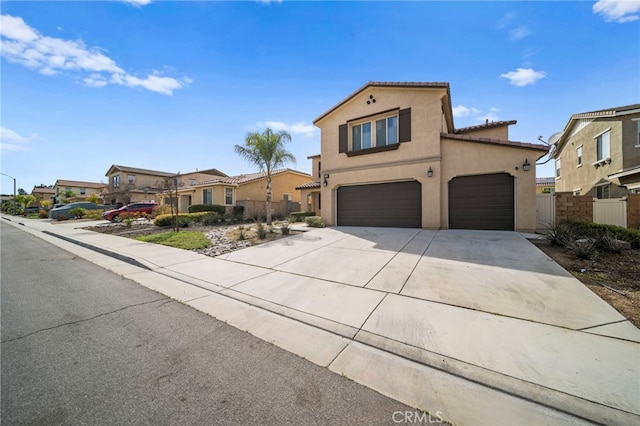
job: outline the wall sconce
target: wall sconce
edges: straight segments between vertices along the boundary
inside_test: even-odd
[[[433,171],[431,167],[430,166],[427,172],[427,176],[430,178],[433,177],[434,172]]]
[[[324,174],[323,178],[324,178],[323,182],[323,186],[325,186],[325,188],[328,184],[327,179],[331,176],[328,174]]]
[[[526,172],[530,170],[531,166],[531,165],[528,161],[528,159],[525,159],[525,161],[522,166],[523,170],[524,171]]]

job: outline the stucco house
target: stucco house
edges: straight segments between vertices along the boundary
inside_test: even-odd
[[[508,128],[517,121],[488,122],[475,126],[457,129],[454,125],[449,83],[409,82],[369,82],[316,118],[313,123],[321,129],[321,155],[312,157],[314,178],[299,187],[303,198],[312,199],[303,206],[318,211],[328,225],[514,230],[531,231],[536,227],[536,195],[535,162],[549,150],[546,145],[509,141]]]
[[[102,194],[105,184],[97,182],[89,182],[69,180],[57,179],[53,187],[53,204],[60,203],[64,201],[73,202],[83,201],[95,194],[102,200]],[[71,197],[65,197],[64,194],[66,191],[70,191],[74,193]]]
[[[536,179],[536,194],[551,194],[555,193],[555,177],[540,177]]]
[[[216,169],[211,169],[191,172],[183,174],[117,165],[112,165],[105,175],[109,181],[104,190],[103,197],[107,204],[121,205],[134,202],[151,201],[158,201],[166,190],[166,182],[168,181],[179,188],[204,180],[216,177],[227,177],[225,174]]]
[[[37,202],[38,206],[41,201],[47,201],[52,203],[55,195],[55,190],[53,186],[39,185],[41,186],[34,186],[31,193],[36,199],[36,204]]]
[[[586,195],[599,199],[620,198],[632,193],[640,193],[640,104],[625,106],[575,114],[570,117],[564,129],[554,135],[550,141],[553,145],[551,156],[555,159],[555,180],[556,192],[571,192],[575,195]]]
[[[261,172],[234,176],[217,176],[202,180],[190,181],[188,185],[180,186],[178,190],[178,209],[182,212],[187,212],[190,205],[195,204],[214,204],[226,206],[230,212],[232,206],[245,206],[244,216],[248,218],[264,214],[266,197],[266,173]],[[285,216],[291,212],[300,210],[300,195],[295,187],[311,179],[310,174],[287,168],[273,171],[271,184],[272,190],[272,213]]]

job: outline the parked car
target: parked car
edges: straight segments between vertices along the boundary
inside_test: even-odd
[[[110,210],[106,211],[102,214],[102,218],[114,222],[120,222],[124,213],[130,213],[151,214],[152,211],[158,204],[154,202],[139,202],[126,205],[114,210]]]
[[[49,211],[49,217],[53,219],[63,218],[67,218],[67,219],[71,217],[69,213],[72,209],[77,208],[82,208],[86,210],[104,210],[104,206],[89,202],[75,202],[73,203],[66,204],[60,207],[54,208]]]

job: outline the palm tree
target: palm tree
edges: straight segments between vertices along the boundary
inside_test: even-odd
[[[282,167],[289,162],[295,163],[295,157],[285,149],[284,144],[291,141],[291,135],[285,131],[274,132],[268,127],[263,133],[251,132],[246,135],[244,146],[236,145],[234,149],[236,153],[252,164],[258,167],[260,171],[266,173],[266,217],[267,225],[271,225],[271,203],[272,199],[271,180],[271,173],[277,169]]]

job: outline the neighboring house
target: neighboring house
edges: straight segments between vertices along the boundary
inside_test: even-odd
[[[551,194],[555,193],[555,177],[542,177],[540,178],[536,178],[536,194]]]
[[[197,171],[184,174],[137,168],[112,164],[106,174],[110,182],[106,187],[103,195],[106,203],[120,206],[134,202],[155,201],[162,199],[168,199],[168,185],[179,189],[199,181],[227,175],[216,169]]]
[[[315,212],[319,217],[321,214],[321,179],[322,181],[320,154],[307,157],[307,158],[312,160],[312,180],[296,187],[296,190],[300,190],[301,205],[302,211]]]
[[[58,179],[55,183],[53,187],[54,192],[52,200],[54,204],[60,203],[64,200],[71,202],[79,202],[84,201],[92,195],[96,195],[102,200],[102,193],[103,189],[106,185],[102,183],[66,180]],[[74,196],[68,197],[63,196],[66,191],[72,191]]]
[[[328,225],[377,226],[431,228],[491,229],[533,231],[536,226],[536,195],[535,162],[549,151],[545,145],[508,141],[508,126],[517,123],[513,121],[486,122],[480,125],[458,129],[454,127],[449,83],[405,83],[369,82],[317,118],[313,123],[321,129],[321,155],[318,161],[320,168],[321,216]]]
[[[575,195],[588,195],[598,199],[619,198],[632,193],[640,193],[640,104],[575,114],[571,116],[563,131],[556,134],[557,140],[553,145],[551,156],[555,159],[556,181],[556,192],[571,192]]]
[[[199,181],[191,182],[178,188],[179,211],[187,213],[189,205],[198,204],[214,204],[226,206],[230,212],[233,206],[240,205],[245,206],[245,217],[251,217],[255,215],[261,215],[265,213],[266,190],[266,173],[262,172],[236,176],[219,176]],[[285,215],[300,208],[300,197],[296,187],[306,182],[312,177],[308,174],[287,168],[272,172],[272,209],[274,214]]]
[[[41,201],[48,201],[52,203],[55,196],[55,190],[53,186],[46,186],[40,185],[42,186],[34,186],[31,193],[36,199],[38,206]]]

